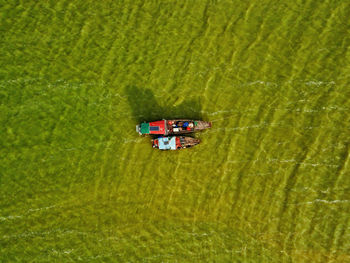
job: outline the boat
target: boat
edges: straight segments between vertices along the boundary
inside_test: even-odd
[[[171,120],[164,120],[166,119],[152,122],[145,122],[140,124],[136,126],[136,131],[141,135],[147,134],[162,135],[174,135],[190,133],[206,129],[211,127],[211,122],[209,122],[198,120],[179,119]]]
[[[153,148],[156,148],[162,150],[175,150],[193,147],[194,146],[200,143],[200,141],[201,140],[190,137],[182,136],[171,136],[167,137],[161,137],[152,140],[152,144]]]

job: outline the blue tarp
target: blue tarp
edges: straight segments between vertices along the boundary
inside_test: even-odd
[[[157,139],[159,140],[158,141],[159,149],[164,150],[176,150],[176,137],[161,137]]]

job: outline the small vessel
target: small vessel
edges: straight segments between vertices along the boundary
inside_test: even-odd
[[[140,124],[136,126],[136,131],[141,135],[145,134],[166,135],[173,135],[190,133],[206,129],[211,127],[211,122],[209,122],[198,120],[177,119],[175,120],[162,120],[151,122],[145,122]]]
[[[189,148],[196,145],[200,143],[200,141],[201,140],[190,137],[180,136],[171,136],[167,137],[161,137],[152,140],[152,144],[153,148],[156,148],[162,150],[176,150],[180,149]]]

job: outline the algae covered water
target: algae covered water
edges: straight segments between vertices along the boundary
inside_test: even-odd
[[[104,1],[2,1],[0,7],[0,239],[0,262],[333,262],[350,262],[350,176],[349,172],[350,92],[350,19],[350,4],[346,1]],[[161,119],[179,118],[200,119],[212,122],[213,128],[194,135],[203,142],[192,149],[170,152],[154,151],[148,137],[140,137],[135,130],[136,123]]]

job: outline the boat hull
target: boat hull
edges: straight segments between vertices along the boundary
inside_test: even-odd
[[[156,139],[152,140],[152,147],[155,148],[162,150],[178,150],[188,148],[190,148],[200,143],[200,141],[201,140],[190,137],[182,136],[170,136],[166,137],[160,137]]]
[[[179,119],[173,120],[163,120],[151,122],[146,123],[146,122],[140,124],[136,126],[136,131],[141,135],[147,134],[162,135],[178,135],[191,133],[211,128],[211,122],[208,122],[199,120]]]

